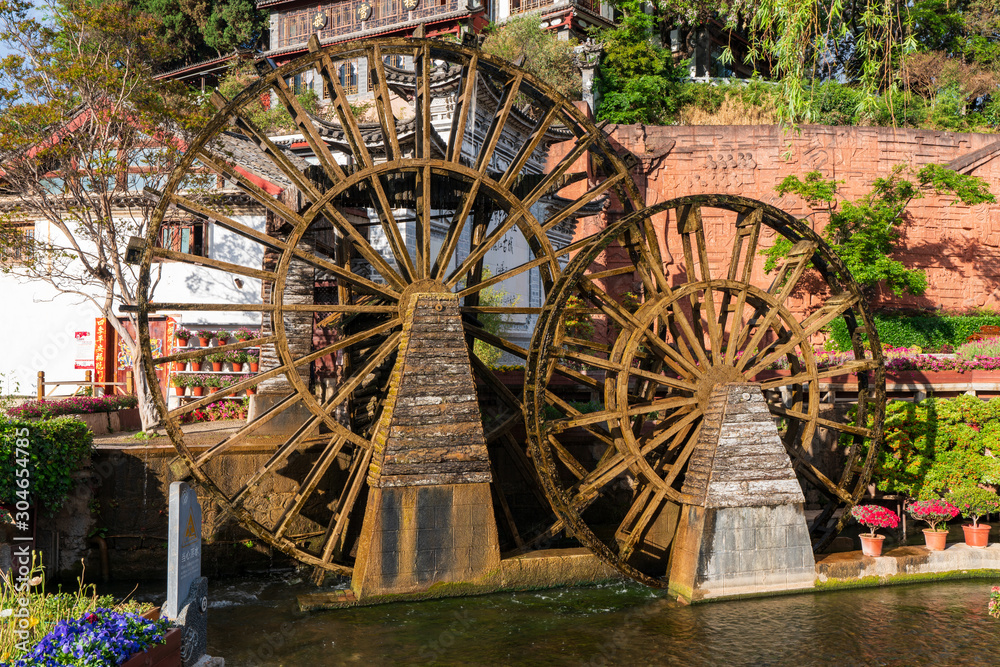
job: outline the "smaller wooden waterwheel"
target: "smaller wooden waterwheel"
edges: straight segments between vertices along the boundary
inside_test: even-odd
[[[859,287],[823,240],[801,221],[767,204],[737,196],[705,195],[672,199],[626,217],[601,232],[573,259],[554,288],[534,335],[525,382],[525,406],[531,452],[549,499],[573,536],[623,573],[648,585],[661,587],[680,506],[691,500],[682,491],[687,462],[702,429],[712,387],[731,382],[759,382],[798,477],[818,511],[809,523],[815,549],[822,548],[835,537],[866,488],[881,440],[884,411],[884,368],[877,336]],[[854,341],[853,358],[818,359],[812,345],[817,333],[842,317]],[[850,408],[822,402],[820,382],[857,382],[857,403]],[[763,272],[760,243],[771,237],[788,239],[791,249],[775,271]],[[789,306],[792,295],[811,294],[808,314],[799,318]],[[571,400],[572,388],[592,387],[596,377],[599,386],[587,403]],[[661,260],[667,241],[679,237],[675,264]],[[866,332],[874,351],[863,348],[859,333]],[[670,229],[664,239],[653,229]]]

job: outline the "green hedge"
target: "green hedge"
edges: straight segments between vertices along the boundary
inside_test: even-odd
[[[62,506],[73,485],[72,475],[80,469],[91,455],[93,448],[93,435],[84,423],[72,417],[64,417],[39,421],[24,421],[0,416],[0,453],[3,463],[0,467],[0,503],[10,505],[19,500],[18,479],[26,479],[34,504],[50,515],[54,515]],[[16,471],[24,467],[18,454],[28,452],[28,476],[18,477]]]
[[[967,484],[1000,485],[1000,459],[992,455],[1000,450],[1000,399],[984,401],[974,396],[963,395],[952,399],[929,398],[917,404],[904,401],[887,402],[884,445],[877,458],[872,480],[880,491],[920,498],[933,498]],[[849,445],[850,437],[841,436],[842,444]]]
[[[1000,326],[1000,316],[975,315],[971,316],[931,316],[874,315],[874,319],[881,343],[893,347],[904,347],[939,348],[944,345],[955,347],[966,342],[969,335],[979,330],[984,325]],[[843,351],[851,349],[846,324],[843,319],[837,319],[831,325],[831,337],[837,349]]]

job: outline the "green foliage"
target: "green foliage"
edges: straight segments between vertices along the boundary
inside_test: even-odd
[[[626,124],[634,123],[669,124],[683,103],[680,83],[680,68],[675,69],[670,52],[653,45],[650,40],[656,26],[654,17],[645,11],[645,3],[640,0],[624,0],[616,4],[620,14],[617,27],[601,31],[600,38],[605,45],[601,65],[598,71],[598,83],[601,96],[597,119]]]
[[[88,461],[92,451],[93,435],[84,423],[72,417],[65,417],[33,422],[10,419],[0,415],[0,459],[8,463],[0,468],[0,503],[11,504],[24,497],[25,483],[34,503],[51,516],[58,512],[73,486],[72,475]],[[26,461],[28,473],[25,477],[16,471],[25,469]]]
[[[979,330],[983,325],[1000,326],[1000,316],[994,315],[956,316],[939,316],[935,315],[915,316],[877,314],[872,317],[881,342],[891,347],[918,347],[926,349],[939,349],[944,346],[957,347],[965,343],[969,335]],[[832,322],[830,326],[831,338],[837,350],[844,351],[852,349],[845,322],[841,318]]]
[[[520,295],[512,295],[502,288],[495,286],[483,288],[479,293],[479,305],[495,307],[504,306],[514,306],[520,299]],[[489,333],[502,338],[510,329],[512,325],[503,313],[478,313],[477,316],[483,328]],[[499,361],[503,354],[502,350],[476,338],[473,349],[474,353],[485,365],[497,370]],[[484,267],[482,278],[485,280],[490,278],[492,274],[488,267]]]
[[[283,104],[266,105],[262,99],[256,99],[243,107],[243,113],[254,125],[268,133],[277,133],[291,131],[296,131],[297,127],[290,114]],[[228,100],[234,97],[258,79],[258,75],[253,71],[252,66],[248,66],[231,69],[219,83],[218,92]],[[312,114],[320,115],[319,98],[314,89],[308,88],[296,94],[296,97],[306,111]]]
[[[256,46],[268,24],[268,11],[258,10],[253,0],[214,0],[199,2],[191,2],[187,0],[129,0],[130,6],[159,20],[161,24],[159,31],[161,39],[176,46],[179,52],[163,65],[168,69],[173,66],[193,62],[231,53],[238,48],[251,49]]]
[[[898,296],[905,292],[915,295],[923,294],[927,286],[926,274],[919,270],[907,269],[903,263],[890,256],[899,249],[902,227],[907,221],[906,210],[910,202],[928,193],[953,196],[967,206],[996,201],[985,181],[979,177],[957,173],[939,165],[930,164],[909,175],[915,178],[915,183],[904,177],[904,166],[895,166],[887,177],[875,179],[869,193],[854,202],[837,200],[839,181],[824,179],[819,171],[807,173],[804,180],[792,175],[786,177],[775,189],[782,195],[797,194],[814,207],[825,206],[830,218],[822,234],[834,251],[844,262],[854,278],[871,293],[880,284],[884,284]],[[771,272],[791,248],[791,243],[777,243],[761,253],[767,257],[765,269]]]
[[[581,94],[581,81],[579,72],[575,64],[573,50],[576,44],[575,40],[560,40],[555,32],[543,29],[539,15],[529,14],[517,16],[500,25],[490,25],[486,31],[487,36],[482,46],[482,52],[500,57],[512,62],[521,57],[525,57],[523,68],[571,99],[579,99]]]
[[[958,507],[963,517],[972,519],[974,526],[978,525],[978,521],[982,515],[997,512],[1000,508],[1000,500],[995,491],[978,486],[971,482],[955,489],[947,495],[947,500]]]
[[[879,490],[924,499],[936,498],[947,492],[969,484],[1000,484],[1000,460],[991,454],[1000,450],[1000,399],[984,401],[976,397],[963,395],[952,399],[929,398],[918,404],[902,401],[890,401],[886,407],[885,436],[884,446],[877,459],[873,480]],[[850,436],[840,436],[845,445],[850,441]]]

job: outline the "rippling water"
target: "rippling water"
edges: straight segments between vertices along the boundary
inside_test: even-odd
[[[642,587],[620,584],[598,587],[497,595],[302,614],[295,609],[295,594],[316,590],[296,580],[257,580],[212,583],[209,619],[209,653],[226,657],[226,666],[269,665],[297,666],[328,665],[452,664],[463,665],[804,665],[999,665],[1000,622],[985,614],[991,582],[981,580],[809,594],[681,607]]]

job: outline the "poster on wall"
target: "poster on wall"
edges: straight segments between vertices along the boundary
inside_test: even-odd
[[[92,331],[75,331],[76,348],[74,369],[95,370],[94,351],[94,336]]]

